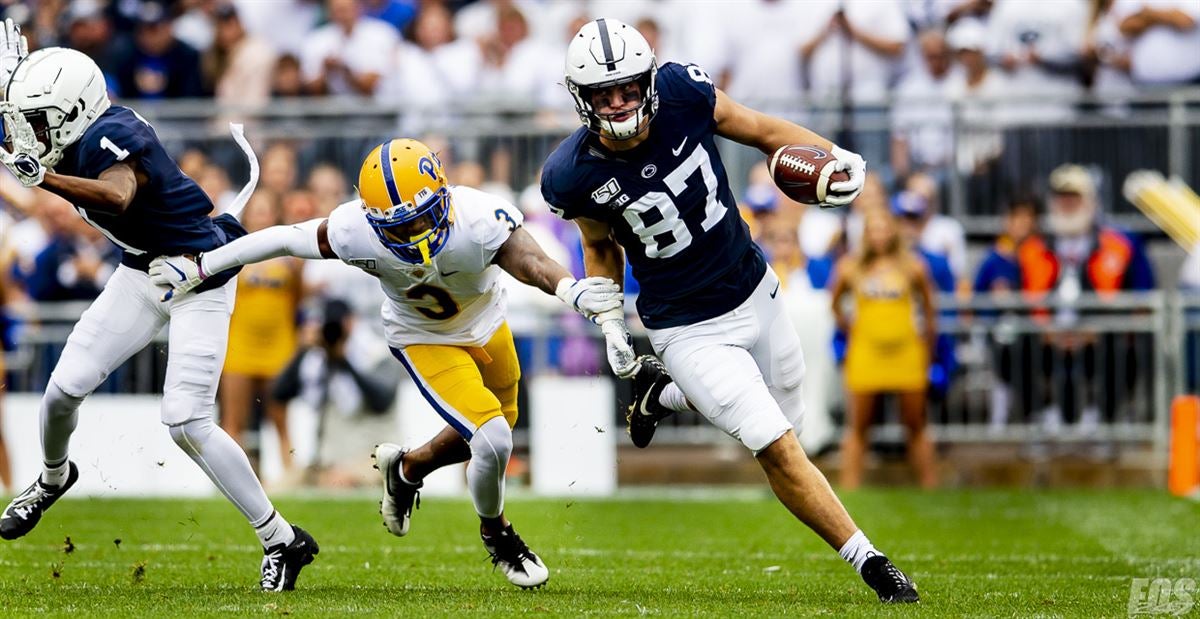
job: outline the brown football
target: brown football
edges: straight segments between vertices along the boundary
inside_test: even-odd
[[[769,163],[770,172],[777,186],[791,199],[806,204],[825,204],[829,183],[849,180],[849,174],[844,171],[834,171],[836,160],[829,152],[819,147],[810,145],[785,145],[777,150],[772,156]]]

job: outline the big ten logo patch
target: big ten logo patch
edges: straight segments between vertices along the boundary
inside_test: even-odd
[[[1166,578],[1133,578],[1131,584],[1128,605],[1129,616],[1146,615],[1168,615],[1181,616],[1189,612],[1195,605],[1196,581],[1191,578],[1170,579]]]

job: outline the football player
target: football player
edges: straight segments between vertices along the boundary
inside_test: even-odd
[[[630,423],[652,424],[662,410],[695,410],[754,452],[780,502],[848,560],[884,602],[916,602],[916,586],[872,545],[850,517],[819,470],[807,458],[794,433],[803,413],[800,389],[805,367],[797,334],[777,298],[779,280],[765,262],[738,213],[715,140],[718,135],[771,153],[786,144],[812,144],[830,151],[850,179],[830,185],[829,205],[846,205],[860,192],[866,171],[863,159],[809,130],[740,105],[718,89],[700,66],[671,63],[658,66],[652,49],[636,29],[614,19],[598,19],[584,25],[568,46],[564,79],[583,124],[549,156],[542,173],[542,195],[561,217],[576,221],[582,233],[587,273],[620,281],[626,256],[641,286],[637,306],[653,347],[675,382],[639,394],[657,401],[639,400]]]
[[[426,145],[411,139],[393,139],[374,148],[363,161],[358,180],[359,199],[339,205],[328,218],[265,229],[196,256],[165,257],[151,265],[151,278],[177,298],[236,267],[283,255],[312,259],[337,259],[377,277],[386,295],[382,316],[388,345],[433,408],[449,425],[429,442],[411,451],[384,442],[373,453],[385,487],[380,511],[390,533],[406,536],[423,477],[440,467],[468,460],[467,479],[485,548],[512,584],[525,588],[539,587],[550,577],[547,568],[514,530],[504,514],[505,473],[513,446],[511,430],[517,418],[517,387],[520,371],[512,337],[505,320],[505,292],[498,278],[500,269],[559,298],[588,318],[621,313],[623,297],[613,280],[599,276],[576,281],[565,268],[547,257],[522,225],[522,214],[507,201],[465,186],[448,186],[440,161]]]
[[[147,273],[152,258],[164,254],[197,253],[215,248],[246,232],[231,214],[209,218],[214,206],[198,185],[181,171],[162,146],[153,128],[131,108],[110,105],[103,73],[87,55],[67,48],[46,48],[22,57],[8,81],[2,108],[9,149],[0,149],[0,159],[26,187],[38,186],[70,201],[84,219],[122,249],[121,263],[100,294],[75,325],[50,378],[39,410],[44,468],[38,479],[8,505],[0,518],[0,536],[11,541],[30,532],[50,506],[76,483],[80,473],[76,464],[68,459],[68,446],[82,401],[128,358],[146,346],[163,327],[169,324],[169,351],[160,416],[174,441],[192,458],[252,525],[264,547],[260,585],[266,591],[292,590],[301,568],[312,561],[319,549],[311,535],[287,522],[272,506],[242,449],[214,423],[214,399],[223,362],[233,299],[235,270],[210,279],[194,294],[163,304]]]

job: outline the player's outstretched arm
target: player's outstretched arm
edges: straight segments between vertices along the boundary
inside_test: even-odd
[[[290,256],[306,259],[338,259],[329,243],[327,219],[314,219],[303,223],[270,227],[242,237],[216,249],[196,256],[159,257],[151,262],[149,274],[154,285],[170,288],[162,300],[167,300],[178,294],[189,292],[209,277],[228,269],[259,262],[282,256]]]
[[[718,134],[743,144],[757,148],[766,154],[771,155],[782,146],[794,144],[813,145],[828,151],[840,162],[840,169],[849,173],[849,180],[831,183],[829,189],[828,203],[835,206],[843,206],[850,203],[860,192],[865,181],[866,163],[860,155],[841,148],[815,132],[789,121],[765,114],[736,102],[718,88],[714,113]]]
[[[565,267],[548,257],[529,233],[519,226],[501,246],[493,260],[494,263],[523,283],[536,287],[549,294],[557,296],[574,309],[589,318],[604,312],[622,308],[623,300],[619,286],[610,279],[602,277],[591,277],[576,281]]]

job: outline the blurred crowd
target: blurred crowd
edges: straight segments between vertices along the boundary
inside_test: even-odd
[[[4,13],[23,24],[34,48],[61,44],[85,51],[100,63],[116,96],[131,99],[211,96],[237,103],[258,103],[272,96],[348,94],[437,102],[454,98],[492,96],[520,103],[559,104],[568,99],[556,90],[565,44],[587,18],[606,15],[638,26],[663,60],[699,63],[736,99],[792,98],[805,92],[819,99],[848,95],[858,101],[873,101],[891,92],[934,96],[1021,91],[1054,97],[1090,90],[1106,97],[1130,95],[1138,88],[1195,83],[1200,77],[1200,32],[1194,26],[1200,10],[1191,0],[742,0],[727,2],[687,0],[134,0],[45,0],[26,2],[8,0]]]
[[[962,341],[935,331],[937,295],[1059,295],[1152,289],[1156,278],[1141,242],[1103,217],[1116,198],[1101,188],[1108,166],[1057,165],[1025,171],[1007,194],[986,183],[966,188],[1000,202],[1001,226],[984,251],[970,250],[964,226],[944,213],[947,168],[987,177],[1002,156],[1024,157],[1013,136],[1000,130],[953,133],[949,101],[963,101],[966,120],[1034,118],[1065,123],[1078,109],[1073,98],[1090,92],[1112,114],[1137,93],[1200,83],[1200,6],[1195,0],[743,0],[727,3],[698,0],[477,0],[177,0],[0,1],[4,15],[22,23],[33,48],[64,44],[89,53],[104,70],[113,96],[125,100],[209,97],[233,105],[260,105],[279,98],[349,95],[428,106],[479,99],[569,112],[571,100],[560,84],[566,42],[586,19],[604,14],[637,25],[664,61],[698,62],[730,96],[750,102],[811,100],[854,103],[856,114],[892,98],[882,140],[856,136],[875,173],[849,213],[836,213],[791,202],[776,189],[763,163],[748,170],[740,207],[757,240],[782,280],[794,321],[809,326],[802,335],[808,356],[806,447],[818,449],[835,441],[833,425],[815,412],[841,407],[847,414],[848,486],[857,484],[855,463],[882,395],[894,394],[921,484],[935,484],[924,410],[936,411],[953,388]],[[272,422],[284,465],[310,482],[337,485],[360,483],[364,473],[336,465],[357,456],[358,443],[387,432],[399,372],[381,341],[377,316],[382,297],[374,278],[336,263],[280,259],[245,269],[240,282],[220,403],[225,430],[254,449],[259,419]],[[1050,309],[1036,318],[1061,329],[1043,338],[994,329],[984,345],[994,359],[989,422],[999,430],[1013,418],[1085,430],[1117,415],[1139,379],[1112,351],[1133,351],[1140,343],[1071,332],[1078,312]],[[23,304],[94,299],[117,264],[117,250],[66,202],[44,191],[25,189],[0,170],[0,342],[12,350]],[[353,195],[349,167],[310,143],[284,140],[258,146],[262,179],[242,219],[251,230],[324,216]],[[424,136],[444,162],[451,182],[483,189],[514,202],[525,215],[525,227],[550,255],[581,277],[584,269],[577,229],[553,216],[541,198],[534,170],[519,170],[512,150]],[[606,370],[593,328],[542,293],[510,281],[510,321],[526,371],[586,375]],[[223,211],[239,190],[228,151],[186,147],[175,158]],[[318,448],[292,450],[285,411],[307,410]],[[1045,98],[996,108],[988,99],[1014,93]],[[637,296],[637,282],[627,276],[629,297]]]

